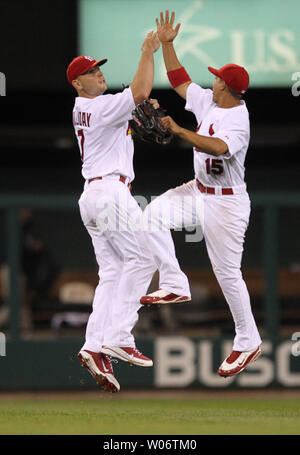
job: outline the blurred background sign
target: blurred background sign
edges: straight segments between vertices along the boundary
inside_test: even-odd
[[[291,85],[292,74],[300,68],[300,33],[298,25],[300,10],[300,3],[290,0],[283,2],[279,0],[225,0],[166,0],[162,2],[158,0],[81,0],[79,4],[79,54],[92,55],[96,58],[109,58],[104,70],[110,87],[120,87],[121,83],[127,84],[132,81],[136,68],[143,39],[148,31],[156,28],[155,19],[162,10],[168,9],[176,14],[175,23],[182,23],[180,31],[175,43],[177,54],[181,62],[187,69],[193,81],[200,83],[205,86],[211,86],[213,76],[206,70],[207,66],[219,67],[231,62],[244,66],[248,69],[252,86],[261,87],[286,87]],[[154,87],[159,88],[169,87],[161,51],[156,56],[156,71]]]

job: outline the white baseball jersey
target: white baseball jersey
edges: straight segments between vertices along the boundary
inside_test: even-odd
[[[128,121],[132,118],[131,112],[136,107],[130,86],[123,91],[114,95],[110,94],[97,96],[96,98],[91,99],[83,97],[76,97],[73,112],[73,123],[81,154],[82,164],[82,175],[87,180],[95,177],[104,176],[110,174],[119,174],[129,178],[130,183],[134,178],[133,161],[134,148]]]
[[[196,117],[198,126],[196,131],[200,135],[222,139],[228,145],[228,152],[220,156],[216,157],[202,152],[194,146],[194,164],[195,176],[204,186],[213,186],[230,187],[244,185],[244,163],[249,143],[250,137],[249,115],[245,102],[242,100],[240,105],[232,108],[220,108],[213,100],[213,90],[204,88],[192,82],[187,89],[186,105],[185,109],[194,113]]]

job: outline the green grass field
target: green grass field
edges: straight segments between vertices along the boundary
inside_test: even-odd
[[[73,399],[48,397],[36,398],[0,399],[0,435],[160,435],[293,435],[300,435],[300,398],[259,399],[255,398],[247,399],[236,398],[182,399],[121,399],[116,395],[105,396],[101,394],[98,399],[92,398]]]

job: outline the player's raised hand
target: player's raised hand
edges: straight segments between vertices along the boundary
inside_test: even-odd
[[[159,49],[160,45],[160,41],[158,37],[157,32],[152,31],[148,33],[142,45],[142,51],[148,50],[154,53]]]
[[[178,33],[179,29],[181,25],[180,23],[177,24],[175,28],[174,27],[175,12],[174,11],[171,13],[171,17],[169,20],[169,10],[165,10],[165,18],[163,12],[160,12],[160,22],[157,17],[156,19],[157,31],[158,37],[161,43],[170,42],[172,42],[176,37]]]

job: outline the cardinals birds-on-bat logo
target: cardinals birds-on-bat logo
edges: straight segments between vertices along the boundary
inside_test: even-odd
[[[213,134],[215,134],[214,130],[213,129],[213,124],[211,124],[209,128],[209,133],[211,137]]]

